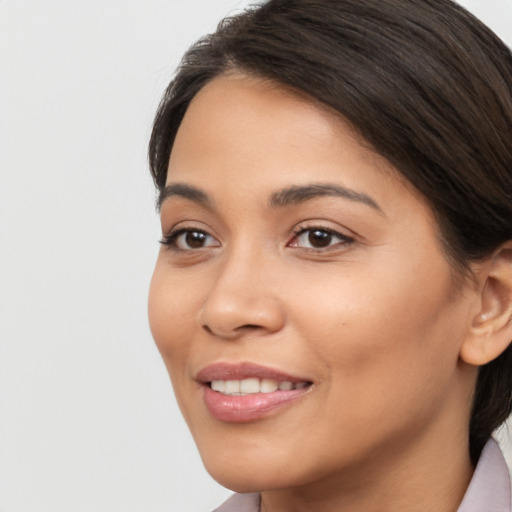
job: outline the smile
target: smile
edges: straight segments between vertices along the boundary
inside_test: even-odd
[[[296,382],[284,381],[278,382],[277,380],[269,379],[248,378],[241,380],[215,380],[210,383],[210,386],[212,390],[225,395],[236,396],[244,396],[249,394],[268,393],[272,393],[278,391],[290,391],[296,389],[303,389],[310,385],[306,382]]]
[[[233,364],[225,363],[219,363],[208,366],[199,372],[196,379],[201,385],[203,401],[210,415],[221,421],[231,423],[245,423],[262,419],[295,402],[305,396],[313,386],[312,381],[302,378],[289,375],[277,370],[250,363]]]

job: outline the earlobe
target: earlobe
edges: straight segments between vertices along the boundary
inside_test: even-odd
[[[482,366],[496,358],[505,351],[512,341],[512,241],[501,246],[487,262],[483,265],[480,277],[481,287],[479,310],[473,318],[468,335],[461,348],[461,359],[466,363],[477,366]]]

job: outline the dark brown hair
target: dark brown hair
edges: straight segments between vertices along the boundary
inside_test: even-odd
[[[468,12],[451,0],[271,0],[221,22],[216,32],[197,42],[185,55],[176,75],[166,91],[156,115],[149,150],[150,167],[156,186],[161,190],[165,185],[169,158],[175,136],[191,100],[204,85],[217,76],[235,70],[270,79],[295,89],[339,112],[361,135],[428,199],[438,220],[441,240],[447,254],[458,274],[467,274],[471,262],[487,257],[503,243],[512,239],[512,54],[499,38]],[[474,463],[491,434],[512,412],[512,349],[510,345],[501,356],[480,369],[470,426],[470,452]]]

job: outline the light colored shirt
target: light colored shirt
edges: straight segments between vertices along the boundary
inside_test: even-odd
[[[511,491],[510,477],[507,465],[498,444],[492,439],[485,445],[472,478],[457,512],[512,512]],[[218,508],[213,512],[260,512],[260,498],[258,493],[253,494],[236,494],[229,498],[222,506]]]

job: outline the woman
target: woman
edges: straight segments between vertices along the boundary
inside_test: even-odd
[[[163,238],[150,292],[149,313],[153,335],[171,376],[177,399],[209,472],[221,484],[237,492],[219,511],[397,511],[510,511],[510,485],[503,457],[490,435],[511,413],[512,359],[512,57],[510,51],[481,23],[450,0],[272,0],[222,23],[216,32],[191,47],[160,105],[150,144],[150,166],[158,189]]]

